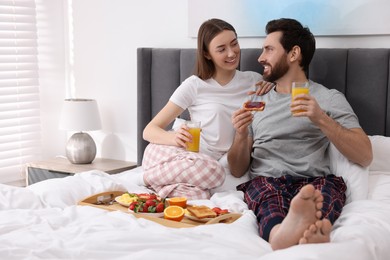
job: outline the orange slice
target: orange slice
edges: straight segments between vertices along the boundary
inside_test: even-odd
[[[174,198],[169,198],[168,201],[169,205],[172,206],[178,206],[184,208],[186,207],[187,202],[187,198],[185,197],[172,197]]]
[[[183,208],[178,206],[168,206],[164,211],[164,218],[166,219],[180,222],[183,218],[185,213]]]

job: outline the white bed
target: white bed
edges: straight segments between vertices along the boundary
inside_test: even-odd
[[[106,191],[119,190],[137,192],[145,191],[144,187],[136,186],[129,181],[132,171],[140,171],[140,168],[114,175],[110,175],[97,171],[91,171],[60,179],[52,179],[37,183],[25,188],[0,185],[0,259],[227,259],[352,259],[357,260],[390,259],[390,164],[388,160],[390,153],[390,137],[370,136],[374,149],[374,160],[369,169],[363,169],[348,162],[333,150],[332,156],[335,162],[333,166],[336,172],[347,171],[348,196],[349,203],[344,208],[341,216],[335,224],[331,236],[331,243],[321,244],[298,245],[284,250],[272,251],[268,243],[258,236],[256,220],[253,214],[242,201],[242,193],[233,190],[215,193],[211,199],[206,201],[192,201],[196,203],[226,207],[233,211],[242,212],[242,217],[230,224],[203,225],[189,228],[169,228],[145,219],[137,219],[133,215],[119,211],[112,212],[89,206],[77,206],[77,202],[88,196]]]

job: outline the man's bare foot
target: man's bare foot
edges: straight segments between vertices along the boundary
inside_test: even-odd
[[[304,236],[304,232],[309,229],[309,227],[321,218],[321,212],[323,201],[323,197],[320,191],[315,189],[313,185],[310,184],[303,187],[296,196],[292,199],[289,211],[286,217],[281,224],[277,225],[271,230],[269,242],[274,250],[286,248],[298,244],[300,239]]]
[[[330,235],[332,227],[332,226],[331,222],[327,219],[323,219],[317,221],[308,228],[304,233],[303,237],[299,240],[299,244],[318,243],[325,243],[330,242]]]

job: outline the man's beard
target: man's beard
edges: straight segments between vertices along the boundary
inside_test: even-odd
[[[269,82],[274,82],[282,77],[286,74],[289,69],[289,66],[286,61],[286,56],[284,56],[284,57],[280,59],[278,63],[273,67],[269,66],[271,67],[270,72],[268,75],[263,75],[263,79]]]

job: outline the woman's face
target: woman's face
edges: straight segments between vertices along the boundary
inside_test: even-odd
[[[239,65],[240,55],[240,47],[236,36],[234,32],[229,30],[224,30],[215,36],[209,45],[209,54],[206,58],[210,59],[215,63],[216,72],[221,71],[235,71]]]

